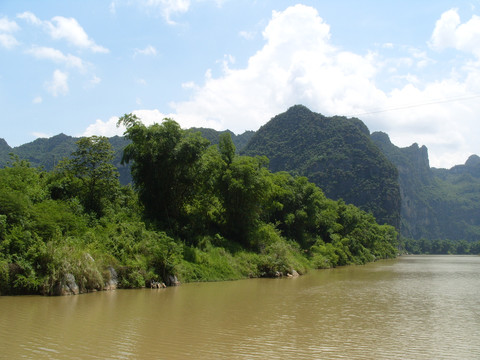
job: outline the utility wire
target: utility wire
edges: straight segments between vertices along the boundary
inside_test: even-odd
[[[480,93],[475,95],[467,96],[433,101],[417,104],[406,105],[397,107],[370,111],[362,113],[352,114],[347,117],[358,117],[366,115],[381,113],[385,112],[394,111],[412,108],[425,106],[430,105],[445,103],[458,101],[475,99],[480,97]]]

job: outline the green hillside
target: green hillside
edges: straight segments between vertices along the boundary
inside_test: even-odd
[[[425,146],[419,147],[417,143],[405,148],[400,148],[392,144],[387,134],[383,133],[372,133],[372,139],[398,168],[400,188],[402,201],[400,234],[404,237],[418,239],[423,238],[431,240],[442,239],[476,241],[480,238],[480,158],[473,154],[467,161],[465,165],[458,165],[450,169],[437,169],[429,167],[428,151]]]
[[[291,107],[287,112],[276,116],[258,130],[244,149],[245,155],[266,155],[270,161],[269,165],[270,171],[286,171],[306,177],[320,187],[329,198],[341,199],[373,214],[379,223],[386,223],[398,227],[400,222],[400,195],[396,168],[370,139],[369,129],[359,120],[343,117],[327,117],[313,112],[301,105]]]

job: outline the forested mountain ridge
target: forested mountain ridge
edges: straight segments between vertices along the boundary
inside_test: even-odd
[[[66,135],[62,133],[48,138],[39,138],[31,142],[12,148],[8,144],[3,138],[0,138],[0,168],[5,167],[10,160],[10,154],[14,154],[21,159],[28,160],[32,166],[41,167],[48,171],[53,170],[59,161],[70,156],[76,147],[76,143],[80,138]],[[131,182],[130,165],[121,165],[121,159],[124,147],[131,142],[122,136],[113,136],[108,139],[114,151],[114,158],[113,163],[118,169],[120,176],[119,180],[121,184],[127,184]],[[220,135],[225,132],[229,133],[237,149],[242,149],[253,135],[254,131],[247,131],[240,135],[236,135],[230,131],[217,131],[212,129],[202,128],[192,128],[188,131],[199,132],[212,144],[218,144]]]
[[[372,134],[372,139],[382,150],[389,159],[397,166],[402,200],[400,233],[403,237],[418,239],[423,238],[431,240],[442,239],[475,241],[480,238],[480,158],[473,154],[464,165],[458,165],[448,169],[438,169],[429,167],[428,151],[425,146],[420,147],[416,144],[404,148],[400,148],[392,144],[387,134],[377,132]]]
[[[12,150],[11,149],[11,148],[6,141],[2,138],[0,138],[0,152],[4,152]]]
[[[0,168],[5,166],[10,160],[10,154],[14,154],[21,159],[28,160],[32,166],[41,167],[48,171],[53,170],[58,163],[65,158],[71,157],[69,156],[76,148],[76,143],[80,138],[66,135],[62,133],[48,138],[39,138],[29,143],[24,144],[20,146],[12,148],[6,143],[4,139],[0,139]],[[130,170],[127,166],[121,165],[121,159],[123,148],[130,142],[123,137],[115,136],[108,139],[114,151],[114,158],[113,163],[118,169],[120,176],[120,181],[123,185],[129,183],[131,180]]]
[[[400,223],[400,195],[397,169],[371,140],[368,128],[358,119],[337,116],[327,117],[313,112],[301,105],[292,106],[286,113],[277,115],[257,131],[243,151],[247,156],[264,155],[268,157],[270,171],[286,171],[306,177],[322,189],[329,198],[342,199],[346,202],[354,204],[364,210],[372,212],[379,223],[388,223],[398,228]]]
[[[238,136],[227,130],[221,131],[204,128],[191,128],[189,132],[198,132],[212,144],[217,145],[222,134],[229,133],[238,153],[250,155],[268,155],[272,171],[286,170],[293,174],[307,175],[309,180],[319,185],[328,197],[343,199],[373,213],[381,224],[385,221],[396,226],[403,237],[417,239],[443,239],[475,241],[480,238],[480,157],[473,155],[462,165],[457,165],[449,169],[430,168],[427,147],[416,144],[401,149],[392,144],[387,134],[380,132],[369,134],[368,128],[359,120],[336,116],[329,118],[312,112],[304,106],[294,106],[283,114],[278,115],[256,132],[250,130]],[[10,159],[10,152],[29,161],[32,166],[41,167],[49,171],[65,157],[69,156],[76,147],[75,143],[79,138],[60,134],[47,139],[41,139],[13,148],[0,138],[0,168],[4,167]],[[119,171],[121,184],[131,183],[130,165],[121,165],[122,151],[129,141],[123,137],[116,136],[108,139],[114,151],[113,163]]]
[[[237,150],[243,149],[249,141],[254,135],[256,131],[245,131],[244,133],[237,135],[230,130],[220,131],[208,128],[194,128],[189,128],[189,131],[198,132],[205,138],[210,141],[211,145],[218,145],[221,134],[225,133],[229,134]]]

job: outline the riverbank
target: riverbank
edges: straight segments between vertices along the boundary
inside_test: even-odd
[[[350,264],[364,264],[378,259],[396,257],[397,233],[391,225],[379,225],[371,214],[341,200],[328,199],[319,188],[304,177],[296,177],[286,173],[271,173],[267,168],[268,159],[261,157],[237,156],[230,138],[225,137],[219,146],[208,146],[207,140],[182,130],[173,120],[147,128],[133,117],[124,120],[135,139],[124,151],[124,157],[131,157],[134,186],[120,186],[114,165],[111,146],[105,137],[80,138],[71,157],[60,162],[55,170],[50,172],[31,167],[28,162],[14,157],[8,167],[0,170],[0,294],[7,295],[83,293],[111,288],[140,288],[152,283],[171,285],[172,276],[183,282],[212,281],[267,277],[306,272],[310,269],[335,267]],[[173,148],[167,149],[159,146],[169,139]],[[170,158],[176,154],[183,154],[182,159]]]

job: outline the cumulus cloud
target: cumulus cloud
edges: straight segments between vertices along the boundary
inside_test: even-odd
[[[255,36],[256,35],[255,32],[251,31],[246,31],[244,30],[239,32],[239,36],[247,40],[252,40]]]
[[[315,9],[304,5],[297,5],[280,12],[273,12],[271,20],[263,32],[265,43],[262,49],[250,58],[247,67],[243,69],[231,69],[228,64],[224,64],[223,76],[214,79],[207,73],[204,85],[197,88],[191,85],[192,89],[197,89],[189,101],[172,103],[178,118],[186,127],[199,123],[219,129],[228,128],[236,132],[241,132],[247,129],[257,129],[270,118],[294,104],[301,103],[326,113],[350,113],[360,106],[371,107],[379,97],[373,81],[376,72],[374,58],[370,56],[361,56],[335,48],[330,41],[330,27],[323,20]]]
[[[154,56],[157,54],[157,50],[152,45],[148,45],[143,49],[135,49],[134,56],[139,55],[150,56]]]
[[[55,62],[64,64],[69,67],[77,68],[81,70],[84,69],[84,63],[80,58],[70,54],[66,55],[61,52],[60,50],[48,47],[33,46],[26,52],[39,59],[47,59]]]
[[[438,21],[437,21],[431,37],[430,44],[431,47],[436,50],[443,50],[448,48],[452,48],[474,54],[480,58],[480,17],[474,14],[471,19],[465,23],[462,24],[457,9],[452,9],[443,13]]]
[[[44,21],[38,18],[37,16],[30,12],[25,12],[17,15],[17,17],[34,25],[41,26],[50,36],[52,38],[56,40],[65,40],[70,44],[80,48],[88,49],[93,52],[108,53],[108,49],[95,43],[95,41],[89,37],[81,25],[77,21],[75,18],[68,18],[60,16],[56,16],[51,19],[51,21]]]
[[[12,34],[20,29],[18,25],[15,21],[10,20],[6,17],[2,17],[0,20],[0,46],[1,46],[7,49],[11,49],[19,44],[15,37]]]
[[[122,136],[125,129],[123,127],[119,128],[116,127],[119,118],[115,116],[111,116],[107,121],[102,121],[101,119],[97,119],[94,124],[89,125],[83,134],[80,134],[80,136],[92,136],[94,135],[111,137],[117,135]]]
[[[49,134],[41,132],[32,132],[32,135],[36,138],[45,138],[45,139],[49,138],[53,136],[52,134]]]
[[[52,80],[47,82],[45,86],[48,92],[50,92],[55,98],[59,95],[65,95],[67,94],[69,90],[68,85],[68,74],[57,69],[53,72]]]
[[[0,45],[5,48],[8,49],[10,49],[18,45],[19,44],[15,37],[13,35],[9,34],[4,34],[0,33]]]
[[[4,17],[0,18],[0,31],[3,32],[14,32],[19,30],[20,29],[18,25],[15,21],[11,20],[10,21],[7,17]]]
[[[106,121],[100,120],[102,119],[97,119],[94,124],[89,125],[83,134],[80,134],[80,136],[87,136],[98,135],[110,137],[116,135],[120,136],[124,134],[125,128],[122,126],[117,127],[117,123],[119,118],[116,116],[112,116]],[[132,111],[142,122],[144,124],[147,126],[151,125],[155,123],[161,123],[163,119],[168,117],[172,117],[172,115],[166,115],[157,110],[158,109],[152,110],[141,109]]]
[[[98,45],[91,39],[89,37],[84,30],[78,23],[75,18],[67,18],[60,16],[53,17],[51,22],[47,22],[47,27],[51,37],[54,39],[64,39],[68,42],[76,46],[81,48],[85,48],[89,49],[94,52],[107,53],[110,51],[102,46]]]
[[[187,101],[171,102],[173,114],[169,114],[184,127],[201,126],[220,130],[229,129],[239,134],[246,130],[256,130],[271,118],[295,104],[304,104],[312,110],[329,116],[334,115],[356,116],[365,122],[371,131],[386,131],[397,146],[408,146],[415,142],[429,147],[431,165],[439,167],[447,167],[464,162],[471,153],[480,153],[477,135],[472,129],[478,128],[477,119],[480,112],[480,63],[473,60],[456,67],[456,71],[444,73],[443,78],[434,81],[428,80],[423,76],[424,70],[435,63],[423,49],[401,48],[406,54],[403,58],[387,58],[376,52],[359,54],[347,51],[335,46],[329,26],[320,16],[316,9],[303,5],[297,5],[278,12],[274,12],[263,32],[264,46],[250,57],[245,67],[235,68],[228,56],[221,61],[222,73],[215,77],[207,69],[202,85],[187,81],[182,86],[192,94]],[[148,123],[161,121],[165,115],[158,110],[139,110],[136,114]],[[387,90],[377,85],[379,75],[400,79],[403,83]],[[459,44],[458,39],[452,42],[444,35],[443,44]],[[98,122],[97,127],[108,126],[109,122]],[[461,25],[451,26],[455,33]],[[439,22],[447,23],[443,14]],[[397,67],[389,74],[393,63]],[[464,45],[460,50],[473,47]],[[435,29],[440,28],[438,21]]]
[[[17,18],[22,19],[30,23],[30,24],[37,25],[37,26],[42,25],[43,22],[37,16],[30,12],[26,11],[17,15]]]
[[[153,9],[160,12],[160,13],[169,24],[176,24],[176,22],[172,20],[172,16],[178,14],[184,13],[188,11],[190,7],[190,0],[145,0],[141,3],[143,3],[144,7],[148,9]]]

